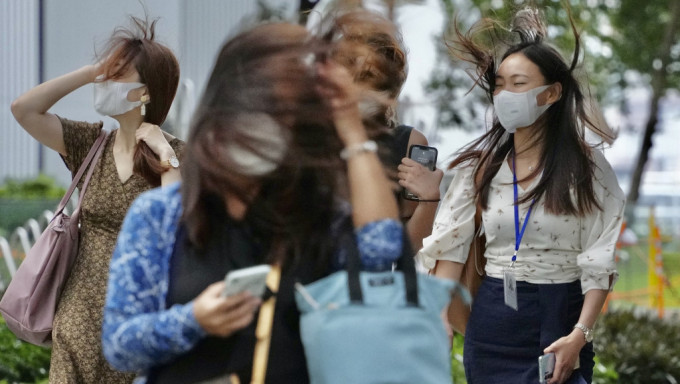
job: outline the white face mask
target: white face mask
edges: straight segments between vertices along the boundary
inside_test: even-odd
[[[272,118],[268,115],[263,113],[254,113],[237,116],[235,123],[255,142],[256,150],[242,147],[236,143],[231,143],[228,147],[228,155],[235,164],[238,172],[243,175],[252,176],[263,176],[277,169],[280,163],[283,159],[288,149],[289,136],[289,132],[281,126]]]
[[[95,81],[94,86],[94,106],[96,111],[102,115],[111,116],[116,116],[121,115],[141,105],[141,101],[131,101],[127,100],[127,96],[130,91],[144,86],[144,84],[136,82],[123,83],[123,82],[107,81]]]
[[[519,128],[530,126],[551,106],[548,104],[538,107],[536,96],[550,87],[551,85],[540,86],[523,93],[515,93],[503,90],[493,97],[495,111],[501,124],[507,132],[514,133]]]

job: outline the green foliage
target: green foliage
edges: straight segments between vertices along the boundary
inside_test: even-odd
[[[452,362],[452,377],[453,383],[460,384],[467,383],[466,379],[463,364],[463,350],[464,338],[460,333],[455,333],[453,340],[453,346],[451,354]]]
[[[660,52],[664,38],[673,20],[671,0],[651,0],[643,3],[632,1],[590,0],[441,0],[446,16],[444,36],[438,38],[437,44],[441,46],[441,40],[451,41],[454,36],[453,31],[454,20],[458,21],[460,30],[466,32],[474,22],[484,17],[492,18],[500,23],[496,32],[507,35],[502,27],[508,27],[515,11],[531,3],[544,12],[548,27],[548,41],[559,49],[567,62],[571,61],[575,49],[574,38],[565,6],[568,2],[578,32],[581,36],[581,62],[579,76],[583,78],[590,87],[590,93],[604,105],[625,105],[623,90],[629,86],[627,72],[633,70],[641,75],[647,86],[655,65],[659,65],[659,58],[665,56],[667,88],[680,88],[680,28],[676,28],[672,41],[670,52]],[[439,111],[438,123],[442,128],[452,127],[468,129],[465,123],[468,119],[465,111],[469,110],[474,118],[475,110],[471,105],[478,102],[488,106],[488,101],[478,95],[467,95],[466,100],[460,100],[472,84],[463,72],[468,68],[457,60],[453,60],[450,52],[442,48],[438,54],[440,58],[426,87],[431,96],[436,100]]]
[[[4,185],[0,187],[0,197],[7,198],[36,199],[59,199],[65,194],[66,190],[56,184],[54,179],[44,174],[40,174],[36,178],[25,180],[7,179]]]
[[[619,384],[619,377],[617,373],[614,368],[614,364],[609,364],[607,365],[602,363],[600,357],[596,355],[594,359],[595,365],[593,371],[593,377],[592,384]]]
[[[614,366],[621,382],[633,384],[677,383],[680,379],[680,323],[678,318],[662,320],[652,316],[646,312],[616,311],[601,316],[597,324],[595,349],[602,362],[610,366]]]
[[[50,361],[51,350],[20,341],[14,335],[7,327],[4,321],[0,318],[0,384],[46,382],[48,377]]]
[[[614,32],[606,38],[622,62],[626,63],[629,69],[635,70],[643,74],[651,73],[654,69],[654,61],[669,53],[658,50],[665,45],[664,40],[668,25],[672,22],[671,7],[671,0],[648,0],[643,3],[627,1],[621,1],[619,7],[610,12],[610,19]],[[680,28],[676,28],[671,46],[675,46],[671,51],[666,71],[669,88],[675,88],[680,86]]]
[[[57,185],[53,179],[42,174],[33,179],[23,180],[7,179],[4,185],[0,186],[0,234],[9,234],[17,227],[21,226],[30,218],[37,218],[43,211],[55,209],[59,201],[65,193],[65,189]]]

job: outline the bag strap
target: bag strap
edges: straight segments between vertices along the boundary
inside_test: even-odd
[[[275,309],[276,295],[279,289],[281,270],[279,264],[273,264],[266,280],[267,286],[274,294],[263,303],[260,308],[255,334],[256,340],[253,362],[253,367],[251,381],[252,384],[264,384],[265,380],[273,322]]]
[[[413,257],[410,244],[409,239],[405,231],[403,231],[402,251],[397,263],[398,268],[402,270],[404,276],[406,301],[409,306],[419,306],[417,279],[414,257]],[[354,239],[353,246],[348,249],[347,266],[349,295],[351,303],[359,304],[363,304],[363,296],[360,279],[361,260],[356,242]]]
[[[100,147],[102,150],[104,146],[102,144],[108,135],[107,131],[102,129],[99,135],[89,151],[86,157],[76,173],[68,190],[60,202],[54,216],[56,216],[63,211],[77,186],[77,185],[88,166],[91,162],[95,164],[101,153]],[[92,167],[89,172],[80,195],[82,197],[91,176],[94,167]],[[76,209],[77,211],[80,206],[80,199],[79,197]],[[96,159],[93,160],[94,156]]]
[[[479,247],[479,238],[483,233],[482,213],[482,209],[480,204],[476,204],[476,210],[474,219],[475,227],[475,231],[473,236],[473,240],[471,245],[473,248],[475,271],[479,276],[484,276],[484,272],[483,268],[480,272],[479,265],[479,260],[484,257],[483,252],[480,256]]]

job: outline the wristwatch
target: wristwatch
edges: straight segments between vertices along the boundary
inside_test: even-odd
[[[584,334],[585,341],[589,343],[592,342],[593,338],[593,330],[580,323],[578,323],[573,327],[580,329]]]
[[[177,169],[179,168],[180,164],[179,160],[178,159],[175,155],[173,155],[167,160],[161,161],[161,165],[167,168],[165,169],[168,170],[172,168]]]

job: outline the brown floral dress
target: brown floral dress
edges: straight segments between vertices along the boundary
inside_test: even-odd
[[[80,220],[81,230],[78,255],[59,302],[53,326],[53,342],[50,373],[50,383],[60,384],[71,383],[131,383],[135,374],[124,374],[113,370],[102,355],[101,328],[108,278],[109,264],[121,225],[128,208],[137,196],[151,187],[141,176],[134,174],[123,183],[119,178],[113,155],[113,146],[117,132],[115,129],[107,138],[104,151],[96,166],[82,203]],[[102,123],[78,122],[60,118],[63,128],[63,136],[67,154],[64,160],[70,171],[75,174],[102,129]],[[177,154],[181,154],[184,143],[177,138],[169,142]]]

